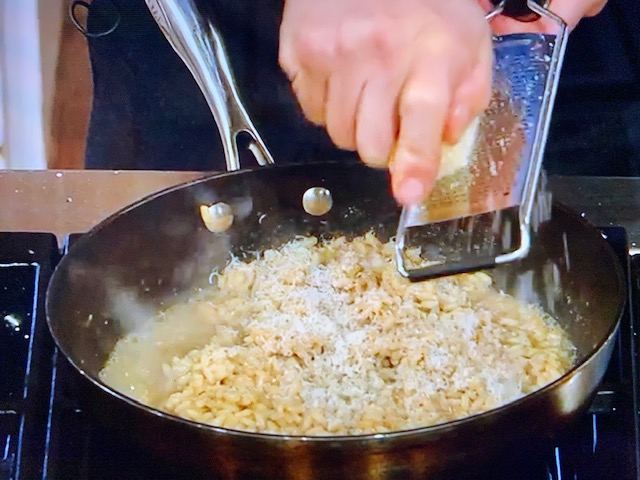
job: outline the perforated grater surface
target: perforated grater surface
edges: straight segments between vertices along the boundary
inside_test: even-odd
[[[494,38],[494,71],[492,99],[490,105],[480,120],[475,136],[473,151],[466,165],[451,175],[440,179],[426,202],[421,205],[403,209],[396,234],[396,261],[399,272],[413,281],[484,269],[522,258],[528,254],[533,229],[550,214],[550,200],[540,187],[541,167],[554,100],[568,36],[565,23],[545,7],[531,0],[525,3],[530,15],[547,17],[558,25],[558,34],[515,34]],[[508,14],[504,0],[487,16],[488,20],[501,13]]]

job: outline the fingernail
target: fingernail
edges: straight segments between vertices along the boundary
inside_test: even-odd
[[[410,178],[400,183],[397,193],[397,199],[402,205],[409,206],[417,204],[423,201],[426,193],[425,185],[420,181],[414,178]]]
[[[388,164],[388,160],[384,158],[380,157],[368,157],[365,163],[371,167],[371,168],[378,169],[386,169]]]

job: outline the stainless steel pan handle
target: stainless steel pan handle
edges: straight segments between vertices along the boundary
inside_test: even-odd
[[[238,133],[246,132],[251,138],[249,148],[260,165],[273,164],[274,160],[254,126],[239,97],[221,37],[211,21],[200,14],[194,0],[145,0],[152,15],[170,44],[186,65],[196,80],[211,110],[219,130],[225,154],[227,170],[232,171],[240,169],[237,139]]]

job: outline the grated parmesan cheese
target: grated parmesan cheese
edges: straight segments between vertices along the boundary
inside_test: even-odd
[[[397,274],[393,261],[393,244],[382,244],[372,233],[350,240],[341,237],[322,243],[315,238],[300,237],[277,249],[268,250],[247,264],[235,258],[217,277],[209,292],[164,312],[143,336],[135,332],[120,340],[100,377],[111,386],[155,407],[186,418],[227,428],[286,434],[321,435],[373,433],[432,425],[494,408],[540,388],[565,373],[573,364],[574,347],[558,324],[533,305],[526,305],[493,289],[489,275],[476,273],[412,284]],[[160,365],[156,376],[135,374],[152,370],[151,362]]]

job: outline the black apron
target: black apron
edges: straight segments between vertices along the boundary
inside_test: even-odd
[[[225,163],[218,132],[212,115],[194,79],[156,25],[143,0],[94,0],[89,9],[86,28],[94,83],[94,96],[87,141],[85,164],[89,169],[130,169],[207,171],[225,169]],[[243,102],[277,163],[306,162],[355,156],[355,154],[336,149],[323,129],[313,126],[305,120],[292,93],[289,82],[277,64],[278,34],[283,5],[283,0],[209,0],[215,23],[222,34]]]

